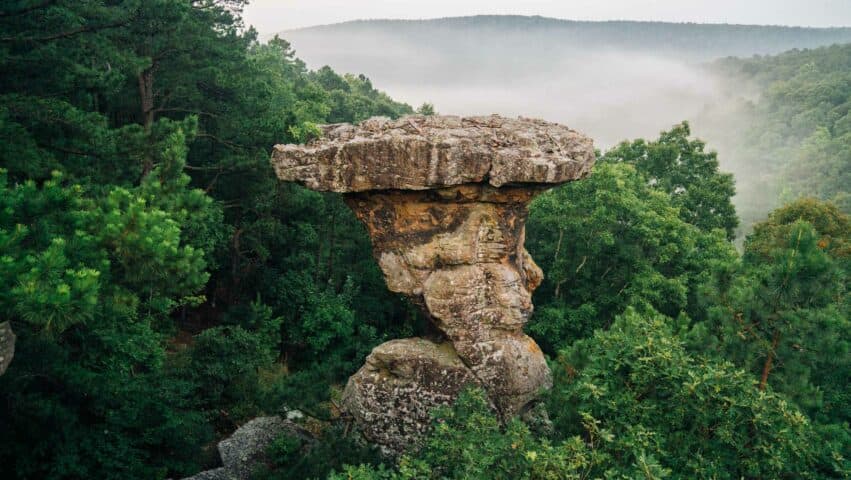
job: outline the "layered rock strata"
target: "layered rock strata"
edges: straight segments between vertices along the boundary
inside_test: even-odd
[[[395,340],[376,347],[361,370],[350,378],[343,395],[343,408],[355,418],[367,438],[397,453],[414,443],[428,427],[430,409],[451,402],[465,385],[478,385],[486,389],[495,409],[505,418],[522,412],[543,388],[551,386],[551,376],[540,348],[521,330],[532,311],[531,293],[542,281],[542,273],[523,246],[528,204],[538,193],[554,185],[588,176],[594,161],[592,140],[566,127],[537,120],[484,117],[411,116],[396,120],[375,118],[358,125],[325,125],[321,138],[305,146],[277,145],[271,159],[279,179],[298,182],[313,190],[343,192],[346,202],[368,229],[376,257],[390,290],[404,294],[421,307],[445,338],[442,342],[425,339]]]

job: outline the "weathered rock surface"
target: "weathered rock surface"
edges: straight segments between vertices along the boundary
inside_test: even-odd
[[[16,337],[11,328],[10,321],[0,323],[0,375],[3,375],[11,362],[14,355]]]
[[[392,445],[395,450],[403,449],[415,443],[428,428],[431,409],[451,402],[464,387],[479,384],[475,376],[460,359],[450,342],[436,343],[422,338],[410,338],[389,341],[375,348],[367,358],[364,366],[350,378],[341,400],[347,410],[356,420],[365,436],[378,444],[388,446]]]
[[[266,449],[277,436],[284,432],[289,430],[290,425],[287,420],[277,416],[255,418],[240,427],[228,438],[218,443],[218,449],[224,468],[236,478],[249,479],[252,470],[265,456]]]
[[[324,126],[321,140],[308,146],[290,145],[277,145],[271,160],[278,176],[282,180],[300,182],[310,189],[343,193],[373,190],[423,190],[472,183],[487,183],[496,187],[511,183],[560,183],[580,178],[588,173],[594,160],[594,152],[590,138],[563,126],[534,119],[511,119],[500,117],[411,116],[395,120],[377,117],[366,121],[357,126],[342,124]]]
[[[219,468],[203,471],[190,477],[186,477],[181,480],[239,480],[239,479],[223,467]]]
[[[486,185],[475,184],[425,191],[400,191],[360,193],[347,196],[346,201],[368,228],[375,252],[390,289],[407,295],[424,308],[436,326],[451,340],[457,353],[488,391],[498,411],[507,417],[519,412],[540,390],[550,385],[550,375],[542,353],[535,343],[521,332],[532,310],[531,293],[541,281],[543,275],[523,246],[526,205],[542,189],[533,187],[504,187],[499,189]]]
[[[218,443],[218,450],[223,466],[218,468],[201,472],[193,476],[184,478],[183,480],[249,480],[254,469],[267,460],[266,455],[266,450],[275,438],[285,433],[301,438],[308,441],[313,441],[312,437],[298,425],[289,419],[277,416],[255,418],[239,427],[230,437]]]
[[[365,436],[396,453],[415,443],[428,426],[428,411],[435,406],[450,403],[465,385],[476,384],[485,388],[496,410],[505,418],[524,412],[541,389],[551,386],[551,376],[540,348],[522,330],[533,309],[531,295],[544,276],[524,247],[527,207],[535,195],[556,184],[583,178],[590,172],[594,159],[592,140],[566,127],[537,120],[476,117],[413,116],[397,120],[371,119],[358,126],[334,125],[323,127],[324,136],[306,146],[277,146],[271,160],[280,179],[299,182],[312,189],[344,193],[346,202],[368,229],[376,258],[390,290],[404,294],[421,306],[447,341],[439,344],[423,339],[396,340],[376,347],[363,368],[350,379],[343,396],[343,408],[355,418]]]

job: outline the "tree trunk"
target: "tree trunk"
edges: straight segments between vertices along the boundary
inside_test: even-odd
[[[553,268],[555,268],[559,255],[563,239],[564,229],[560,229],[559,236],[554,255],[553,264]],[[562,286],[563,281],[561,281],[556,283],[556,287],[554,293],[554,297],[557,299],[559,296],[560,290],[561,284]]]
[[[314,277],[313,279],[314,285],[318,286],[319,282],[321,266],[322,254],[322,241],[320,240],[316,242],[317,246],[315,254]]]
[[[776,353],[776,350],[779,343],[780,336],[779,329],[773,333],[771,347],[764,363],[761,379],[759,385],[759,390],[764,391],[767,385],[768,378],[771,371]]]
[[[154,120],[154,108],[153,79],[154,67],[152,66],[139,73],[138,82],[140,98],[141,114],[142,123],[146,131],[150,131],[152,125]]]
[[[138,78],[138,82],[140,98],[141,116],[141,120],[146,133],[150,132],[154,119],[154,106],[153,81],[154,65],[140,72]],[[146,153],[143,160],[141,178],[145,178],[153,168],[153,160],[150,154]]]
[[[329,254],[328,255],[327,278],[329,282],[333,281],[336,244],[336,209],[334,209],[332,213],[331,222]]]
[[[9,321],[0,322],[0,375],[3,375],[11,362],[15,351],[15,347],[16,337],[11,328],[11,325]]]
[[[231,276],[232,280],[231,287],[229,290],[230,296],[229,294],[230,300],[236,299],[240,289],[241,269],[240,254],[241,246],[241,236],[243,232],[243,228],[238,228],[234,233],[232,240],[232,246],[233,252],[231,260]]]

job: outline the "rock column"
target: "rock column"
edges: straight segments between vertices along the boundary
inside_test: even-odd
[[[367,438],[396,453],[416,442],[428,427],[430,409],[450,403],[467,384],[484,387],[495,409],[504,419],[522,412],[533,401],[540,390],[551,386],[551,376],[540,348],[522,330],[532,311],[531,293],[542,281],[542,273],[524,247],[527,206],[534,196],[553,185],[587,176],[595,159],[591,140],[569,128],[537,120],[478,117],[413,116],[397,120],[371,119],[358,126],[332,125],[323,127],[323,137],[305,146],[284,145],[275,147],[272,160],[279,179],[295,181],[315,190],[340,192],[371,235],[374,252],[390,290],[404,294],[421,307],[445,338],[393,340],[375,348],[359,371],[350,378],[343,395],[343,408],[354,417]]]

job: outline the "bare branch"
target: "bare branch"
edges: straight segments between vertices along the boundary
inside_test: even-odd
[[[19,10],[9,11],[0,11],[0,17],[8,17],[26,14],[32,11],[47,7],[51,5],[56,3],[56,0],[47,0],[42,2]]]
[[[208,112],[195,110],[180,108],[159,108],[154,111],[158,113],[169,112],[173,112],[186,113],[193,114],[201,116],[205,116],[213,118],[217,118],[221,117],[217,114]]]
[[[51,35],[40,37],[6,37],[0,38],[0,42],[15,43],[13,42],[26,43],[42,43],[72,37],[82,33],[88,33],[125,26],[131,22],[133,18],[129,18],[118,22],[102,25],[89,25]]]
[[[248,147],[244,146],[225,140],[213,135],[205,133],[198,133],[196,136],[199,138],[207,138],[233,149],[244,150],[248,149]]]

